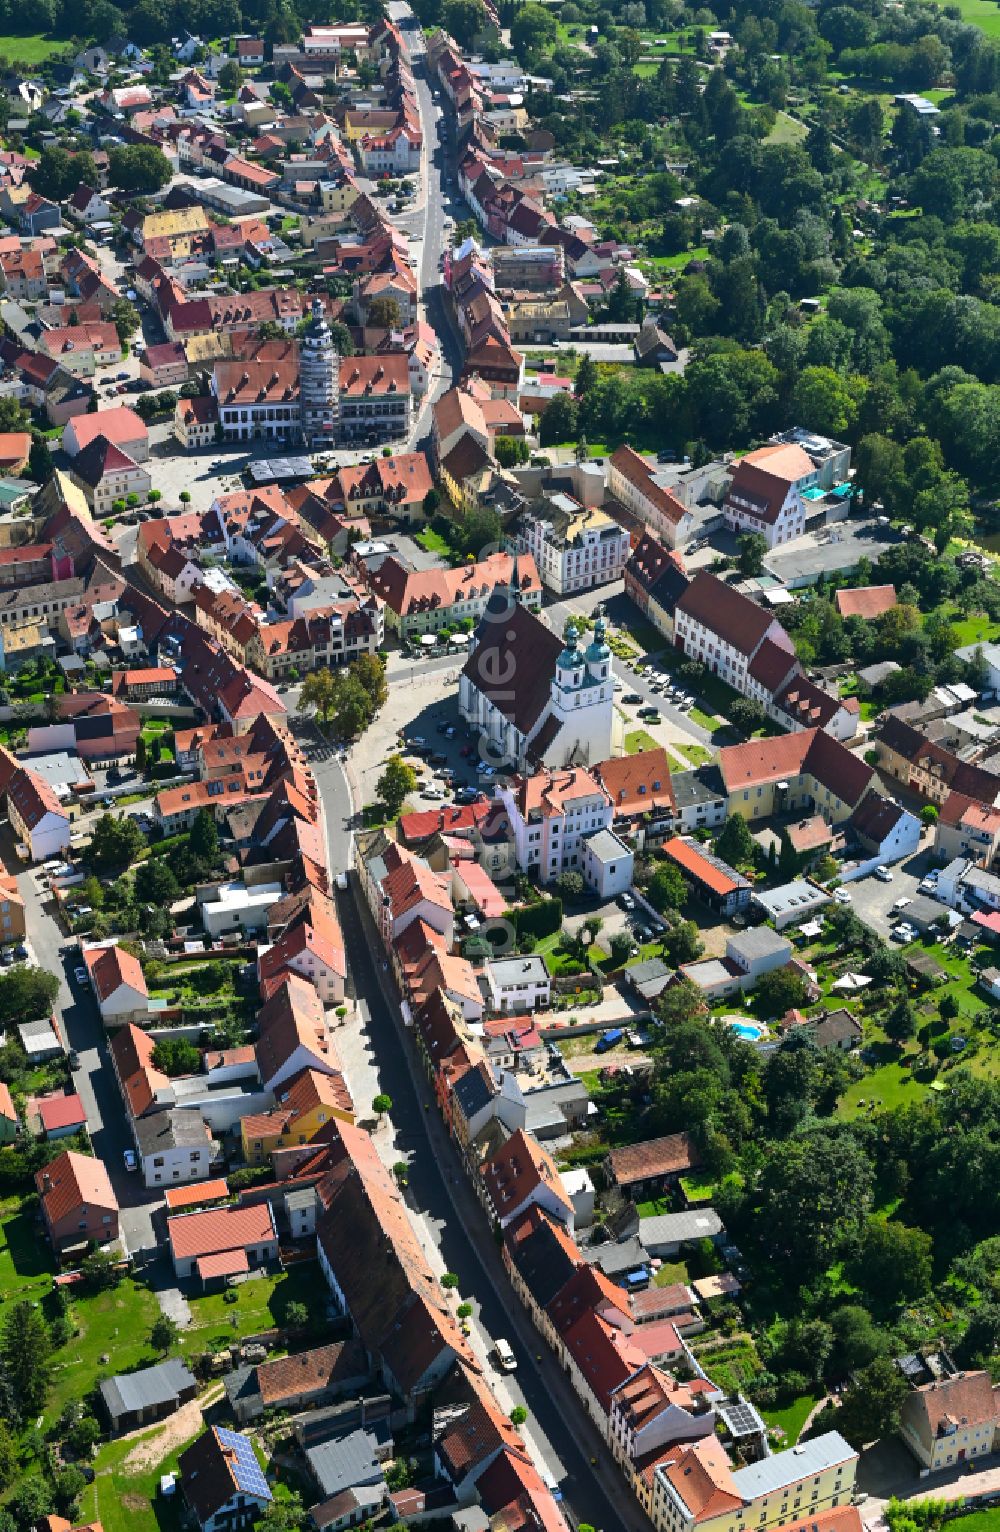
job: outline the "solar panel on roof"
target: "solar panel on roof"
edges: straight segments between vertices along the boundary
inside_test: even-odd
[[[247,1437],[224,1428],[216,1428],[218,1441],[223,1448],[232,1453],[235,1460],[232,1464],[233,1477],[239,1490],[247,1494],[272,1499],[271,1491],[254,1453],[252,1444]]]

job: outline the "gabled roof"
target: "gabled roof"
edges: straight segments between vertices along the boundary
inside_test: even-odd
[[[313,984],[293,973],[286,973],[258,1014],[259,1038],[257,1045],[257,1057],[262,1081],[266,1084],[275,1078],[300,1045],[312,1055],[317,1063],[329,1063],[332,1068],[337,1062],[325,1023],[323,1006]]]
[[[685,1173],[700,1166],[700,1154],[692,1136],[687,1131],[656,1139],[612,1149],[608,1158],[614,1180],[619,1185],[624,1186],[650,1178]]]
[[[676,805],[667,750],[661,747],[610,759],[599,763],[593,768],[593,772],[610,796],[616,817],[666,808],[675,813]]]
[[[100,949],[85,949],[83,953],[84,960],[90,974],[96,996],[100,1002],[106,1001],[123,985],[130,987],[143,997],[148,999],[148,992],[140,961],[133,955],[116,943]]]
[[[84,1207],[93,1206],[117,1214],[118,1204],[103,1161],[72,1151],[66,1151],[35,1175],[35,1183],[51,1226],[55,1225]]]
[[[711,573],[703,571],[697,574],[676,604],[676,613],[685,615],[709,630],[746,657],[753,655],[774,621],[772,614]]]
[[[518,603],[511,610],[505,594],[500,592],[491,599],[476,635],[476,643],[461,673],[523,734],[529,734],[539,720],[549,701],[556,661],[564,642],[540,618]],[[503,677],[518,676],[518,685],[514,689]]]
[[[814,728],[766,739],[753,740],[741,745],[723,748],[719,754],[719,766],[729,794],[755,786],[808,773],[843,802],[856,805],[873,779],[874,770],[860,757],[819,729]]]
[[[152,1060],[155,1044],[149,1034],[129,1022],[115,1032],[109,1046],[131,1116],[137,1117],[146,1112],[156,1099],[156,1093],[169,1085],[169,1077],[153,1065]]]
[[[574,1215],[573,1208],[552,1157],[533,1137],[518,1129],[486,1163],[482,1171],[483,1184],[500,1221],[514,1213],[535,1189],[543,1185],[563,1208],[567,1223],[571,1223]]]
[[[174,1260],[191,1259],[274,1242],[277,1238],[270,1203],[265,1202],[245,1206],[213,1208],[174,1216],[167,1220],[168,1239]]]
[[[838,611],[843,618],[854,616],[869,620],[881,615],[895,606],[897,600],[895,587],[891,584],[836,590],[835,599]]]

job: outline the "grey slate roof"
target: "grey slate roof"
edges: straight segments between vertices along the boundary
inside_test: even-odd
[[[182,1392],[196,1387],[196,1380],[187,1367],[177,1358],[168,1358],[163,1362],[130,1374],[117,1375],[100,1383],[101,1395],[112,1421],[137,1411],[178,1401]]]
[[[651,1249],[658,1245],[692,1242],[707,1238],[714,1238],[724,1232],[722,1221],[713,1208],[685,1210],[677,1213],[641,1218],[639,1224],[639,1239],[646,1248]]]
[[[306,1449],[306,1455],[310,1468],[324,1498],[328,1498],[352,1487],[379,1483],[384,1478],[378,1455],[380,1442],[371,1429],[356,1429]]]

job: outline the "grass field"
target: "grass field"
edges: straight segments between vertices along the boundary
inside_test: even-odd
[[[789,144],[799,143],[808,136],[808,128],[784,111],[778,111],[774,125],[765,142],[772,145]]]
[[[673,743],[671,747],[687,760],[691,766],[696,767],[708,764],[714,759],[713,751],[697,743]]]
[[[624,738],[625,752],[630,755],[641,751],[658,748],[656,741],[645,729],[639,728],[625,734]]]
[[[37,1299],[51,1289],[52,1265],[39,1227],[35,1222],[32,1212],[23,1210],[18,1198],[0,1205],[0,1293],[5,1301],[16,1301],[26,1297]]]
[[[897,1062],[890,1062],[869,1071],[859,1080],[851,1084],[840,1099],[838,1106],[838,1115],[853,1116],[866,1111],[868,1103],[875,1101],[880,1109],[892,1109],[898,1106],[917,1103],[926,1096],[927,1087],[913,1078],[910,1071]]]
[[[979,27],[987,36],[1000,37],[1000,7],[991,0],[952,0],[960,11],[962,20]]]
[[[958,647],[982,643],[995,642],[1000,632],[1000,625],[991,622],[984,613],[977,613],[964,618],[953,608],[947,615],[957,634]]]
[[[765,1409],[761,1412],[769,1427],[783,1431],[786,1445],[790,1447],[797,1443],[799,1434],[806,1419],[817,1400],[816,1395],[806,1394],[797,1397],[788,1404],[779,1408]]]
[[[158,1492],[161,1474],[176,1469],[178,1456],[194,1437],[201,1434],[201,1426],[184,1442],[167,1449],[163,1456],[150,1467],[124,1467],[125,1460],[141,1446],[146,1446],[150,1459],[157,1458],[156,1441],[165,1435],[165,1425],[159,1425],[140,1435],[110,1442],[99,1451],[94,1463],[96,1477],[92,1485],[87,1486],[81,1498],[81,1514],[85,1519],[99,1522],[107,1532],[178,1532],[182,1525],[180,1497],[163,1498]]]
[[[54,1420],[68,1401],[85,1397],[101,1377],[128,1370],[157,1359],[149,1343],[149,1333],[160,1311],[156,1299],[150,1290],[126,1280],[113,1290],[71,1300],[69,1317],[78,1334],[54,1354],[51,1389],[45,1412],[47,1420]],[[111,1357],[110,1363],[101,1363],[101,1356]]]
[[[67,51],[69,45],[64,41],[53,39],[41,34],[14,35],[10,34],[0,34],[0,56],[14,63],[37,65],[52,57],[57,56]]]
[[[415,535],[415,540],[425,551],[447,557],[451,556],[455,551],[444,537],[430,527],[426,527]]]
[[[1000,1532],[1000,1508],[978,1510],[961,1518],[961,1524],[962,1532]]]

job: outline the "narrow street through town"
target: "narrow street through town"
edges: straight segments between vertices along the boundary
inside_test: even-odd
[[[602,1532],[648,1532],[649,1524],[635,1499],[625,1494],[607,1450],[554,1356],[541,1340],[512,1288],[486,1219],[441,1119],[410,1034],[406,1030],[388,972],[382,966],[380,943],[353,877],[348,891],[338,896],[352,991],[368,1018],[369,1040],[378,1062],[381,1089],[390,1095],[396,1138],[410,1161],[408,1200],[422,1227],[431,1232],[448,1269],[459,1277],[459,1292],[476,1306],[481,1323],[492,1337],[508,1337],[517,1355],[516,1391],[530,1414],[527,1428],[543,1459],[546,1476],[562,1494],[574,1523],[587,1520]],[[343,765],[312,723],[296,723],[296,729],[308,750],[324,810],[332,876],[350,868],[355,811]]]

